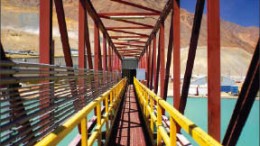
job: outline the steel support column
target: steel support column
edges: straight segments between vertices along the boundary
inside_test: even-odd
[[[86,35],[85,33],[86,43],[87,53],[88,63],[88,67],[89,69],[93,69],[93,66],[92,55],[90,42],[89,31],[88,22],[88,18],[87,11],[85,11],[86,15],[85,13],[85,31]]]
[[[94,26],[94,70],[102,70],[102,62],[101,55],[100,44],[100,40],[99,29],[96,23]]]
[[[150,61],[150,50],[151,46],[149,44],[147,51],[147,56],[146,57],[147,61],[147,65],[146,63],[147,67],[146,65],[147,69],[147,86],[149,89],[150,77],[149,78],[150,71],[150,67],[149,69]]]
[[[57,17],[59,25],[59,30],[60,30],[62,46],[65,60],[66,64],[66,66],[71,67],[73,67],[73,64],[71,54],[69,41],[68,36],[67,27],[65,19],[65,15],[64,11],[63,4],[62,0],[54,0],[56,9]]]
[[[174,12],[173,19],[173,27],[174,25],[173,32],[173,42],[174,46],[173,57],[174,57],[173,62],[173,87],[174,103],[174,107],[178,109],[180,102],[180,4],[179,0],[173,0],[173,14]]]
[[[211,1],[207,1],[207,15],[208,37],[208,88],[208,131],[211,136],[217,140],[220,141],[220,23],[219,0],[209,0]]]
[[[162,22],[160,28],[160,51],[159,49],[160,53],[160,96],[164,95],[164,85],[165,69],[165,55],[164,40],[164,22]]]
[[[40,49],[39,52],[39,63],[49,64],[53,64],[54,55],[52,37],[52,7],[53,5],[52,0],[40,0],[40,23],[39,30],[40,28],[39,36],[40,40],[39,45]],[[41,92],[40,93],[40,109],[48,108],[51,104],[51,88],[50,81],[43,81],[42,84],[43,84],[40,88]],[[54,121],[47,120],[43,122],[41,122],[41,125],[44,125],[48,123]],[[41,119],[49,118],[50,114],[47,113],[45,116],[41,117]],[[49,69],[47,68],[41,68],[42,71],[49,71]],[[43,77],[45,76],[49,76],[48,74],[44,74]],[[45,129],[41,132],[43,132],[47,129]]]
[[[153,89],[153,84],[155,81],[156,67],[156,53],[157,55],[156,50],[156,35],[153,40],[153,52],[152,63],[151,76],[150,89]]]
[[[48,64],[52,64],[52,61],[54,57],[52,45],[52,4],[53,6],[52,0],[40,0],[40,40],[39,44],[40,48],[39,53],[40,51],[39,62],[41,63]],[[49,105],[45,103],[50,103],[50,99],[46,98],[45,96],[49,95],[45,92],[46,93],[42,93],[41,97],[44,99],[40,100],[40,107],[43,108],[49,106]],[[47,84],[43,87],[43,91],[45,89],[49,90],[50,86]]]
[[[160,64],[160,60],[161,62],[160,57],[161,52],[160,49],[160,39],[161,35],[159,33],[158,50],[157,61],[156,70],[155,79],[155,83],[154,87],[155,86],[154,91],[157,95],[158,92],[158,84],[159,78]]]
[[[173,12],[172,14],[171,25],[170,27],[169,40],[168,44],[167,59],[165,73],[164,86],[164,90],[163,94],[164,93],[161,97],[166,100],[167,100],[167,93],[168,89],[169,77],[170,71],[171,61],[172,55],[173,43],[172,38],[173,40]]]
[[[106,37],[107,36],[103,35],[103,70],[106,71],[107,71],[107,44]]]
[[[108,51],[108,57],[109,55],[108,60],[108,71],[112,71],[112,64],[111,66],[112,60],[110,59],[112,59],[111,55],[113,54],[111,52],[112,50],[109,42]]]
[[[184,77],[182,89],[181,99],[180,103],[179,110],[183,115],[184,113],[188,96],[188,93],[193,69],[195,58],[199,36],[200,29],[203,12],[204,8],[205,0],[197,0],[196,9],[194,17],[192,32],[189,49],[188,57]]]
[[[85,56],[86,52],[85,50],[86,32],[85,34],[86,30],[86,22],[85,24],[86,20],[85,21],[86,17],[86,9],[85,4],[86,6],[85,0],[80,0],[79,5],[79,13],[78,18],[79,16],[78,21],[79,21],[78,26],[79,30],[78,31],[78,37],[79,39],[78,44],[79,42],[78,47],[78,64],[79,68],[84,69],[86,68],[86,54]]]

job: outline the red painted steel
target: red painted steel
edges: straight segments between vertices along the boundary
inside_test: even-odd
[[[129,2],[121,0],[110,0],[112,1],[120,3],[134,7],[145,10],[160,14],[160,11],[150,8],[144,6]]]
[[[118,32],[126,34],[132,34],[141,36],[145,36],[148,37],[148,35],[146,34],[134,32],[127,31],[121,30],[110,30],[108,31]]]
[[[260,39],[258,39],[258,42],[256,47],[250,64],[248,69],[247,74],[240,93],[234,110],[229,124],[222,144],[225,145],[231,146],[235,146],[236,145],[240,135],[246,122],[251,110],[258,92],[259,92],[259,78],[260,62],[259,58],[260,46]]]
[[[113,43],[116,45],[127,46],[141,47],[145,47],[141,45],[138,45],[130,43],[126,43],[118,42]]]
[[[85,4],[86,6],[85,0],[81,0],[79,4],[79,8],[78,23],[79,21],[78,26],[79,29],[78,32],[79,39],[78,44],[79,42],[78,47],[78,64],[79,68],[81,68],[85,69],[86,67],[86,54],[85,56],[86,52],[85,50],[86,32],[85,34],[86,30],[86,24],[85,26],[86,19],[85,21],[86,17],[86,9]]]
[[[155,82],[155,74],[153,73],[156,73],[156,35],[153,40],[153,52],[152,63],[152,67],[151,78],[150,89],[154,88],[153,87],[153,82]]]
[[[99,13],[97,14],[101,17],[106,16],[155,16],[159,15],[158,13],[150,12],[108,12],[106,13]]]
[[[193,67],[194,65],[195,57],[198,43],[201,24],[203,13],[205,2],[205,0],[198,0],[196,6],[196,7],[193,24],[192,33],[190,41],[190,43],[188,57],[186,65],[186,68],[183,81],[182,91],[180,104],[179,109],[180,112],[184,114],[184,111],[185,109],[188,96],[189,88],[191,80]]]
[[[40,63],[50,64],[51,60],[51,56],[54,54],[50,54],[51,50],[52,42],[52,0],[40,0],[40,35],[39,33],[40,40],[39,44],[40,48],[39,53],[40,53],[39,60]]]
[[[159,78],[160,64],[160,60],[161,62],[160,57],[160,52],[161,54],[160,47],[160,39],[161,35],[159,34],[158,48],[157,61],[156,67],[155,82],[155,86],[154,91],[157,95],[158,91],[158,84]]]
[[[164,22],[162,22],[160,28],[160,51],[159,49],[160,53],[160,96],[164,95],[164,86],[165,70],[165,51],[164,42],[165,44],[164,39]]]
[[[208,131],[211,136],[217,140],[220,141],[220,19],[219,4],[219,0],[215,0],[213,1],[208,1],[207,4],[207,15],[208,37],[208,88]]]
[[[103,35],[103,70],[105,71],[109,70],[107,68],[107,44],[106,37],[107,36]]]
[[[40,23],[39,30],[40,28],[39,36],[40,40],[39,45],[39,63],[49,64],[53,64],[54,55],[52,39],[52,7],[53,5],[52,0],[40,0]],[[47,92],[51,90],[51,87],[48,80],[41,83],[43,84],[40,88],[41,92],[40,93],[40,100],[39,105],[40,109],[48,108],[51,104],[50,96],[52,96]],[[41,126],[53,121],[49,120],[46,120],[43,122],[41,122]],[[41,119],[48,119],[50,115],[46,114],[45,116],[41,117]],[[42,71],[47,71],[50,69],[46,68],[41,68]],[[41,76],[48,76],[48,74],[44,74]]]
[[[172,55],[173,51],[172,52],[173,48],[173,12],[172,14],[171,23],[169,37],[168,47],[167,54],[167,59],[165,71],[164,88],[164,93],[162,97],[162,98],[166,100],[167,98],[168,85],[170,76],[170,71]],[[163,113],[165,112],[163,109]]]
[[[174,12],[173,19],[173,27],[174,25],[173,32],[173,42],[174,46],[173,57],[173,70],[174,78],[173,78],[174,83],[173,88],[174,88],[173,92],[174,98],[174,107],[178,109],[179,109],[180,99],[180,4],[179,0],[174,0],[173,3],[173,14]]]
[[[59,27],[60,32],[61,36],[61,39],[63,51],[66,64],[66,66],[71,67],[73,67],[73,64],[71,54],[69,41],[68,36],[67,27],[65,19],[65,15],[64,11],[63,4],[62,0],[54,0],[55,4],[57,16]]]
[[[151,73],[150,68],[150,63],[151,49],[151,45],[150,43],[147,53],[147,69],[148,67],[147,72],[148,70],[147,74],[148,74],[147,86],[149,89],[150,79],[150,71]]]
[[[125,38],[149,38],[146,36],[111,36],[112,39]]]
[[[112,53],[111,52],[112,50],[110,44],[108,46],[108,71],[112,71],[112,65],[111,67],[112,60],[111,62],[112,56],[111,58]]]
[[[131,24],[137,25],[150,28],[154,28],[152,27],[154,26],[146,24],[133,21],[120,19],[113,19],[113,21],[117,21],[126,23]],[[108,19],[112,19],[108,16],[100,16],[101,18]]]
[[[100,40],[99,29],[97,25],[95,23],[94,28],[94,70],[102,70],[102,64],[101,53],[100,44]]]
[[[120,26],[116,27],[106,27],[107,30],[111,30],[124,29],[153,29],[151,27],[137,26],[125,26],[123,27]]]
[[[89,69],[93,69],[92,55],[91,50],[90,40],[89,33],[88,20],[88,16],[86,13],[85,18],[86,16],[85,21],[86,26],[84,27],[86,27],[85,31],[86,29],[85,33],[86,32],[85,36],[86,38],[86,43],[87,53],[88,63],[88,67]]]

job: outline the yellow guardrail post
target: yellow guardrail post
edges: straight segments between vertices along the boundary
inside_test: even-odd
[[[81,120],[81,140],[82,138],[81,145],[83,146],[87,146],[88,137],[87,124],[87,116]]]
[[[160,105],[159,104],[159,99],[157,102],[157,145],[160,146],[161,146],[162,137],[161,136],[159,130],[159,128],[162,124],[162,110]]]
[[[100,104],[102,103],[99,102],[96,107],[97,113],[97,124],[98,130],[97,128],[98,132],[98,146],[101,146],[101,141],[102,137],[101,132],[101,105]]]
[[[108,94],[105,98],[105,105],[106,117],[107,115],[105,122],[106,120],[106,136],[108,136],[108,132],[110,129],[109,124],[109,120],[108,122],[109,118],[109,113],[108,108],[109,110],[108,97],[109,96]]]
[[[176,146],[177,140],[176,135],[177,137],[176,133],[177,133],[176,125],[173,118],[171,116],[170,118],[170,145],[172,146]]]
[[[153,137],[154,129],[154,122],[152,118],[153,109],[154,105],[154,101],[151,97],[150,104],[150,105],[152,112],[150,114],[150,127],[152,134]]]

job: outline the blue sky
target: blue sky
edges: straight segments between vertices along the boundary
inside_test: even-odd
[[[260,18],[259,11],[259,2],[260,0],[220,0],[220,11],[221,19],[228,21],[244,26],[255,26],[259,27],[260,26],[259,21],[259,16]],[[181,0],[181,7],[189,11],[194,13],[197,0]],[[204,11],[206,11],[206,5],[205,3],[205,7]]]

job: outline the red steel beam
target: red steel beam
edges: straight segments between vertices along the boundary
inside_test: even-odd
[[[110,31],[123,33],[127,34],[131,34],[143,36],[149,37],[147,36],[149,35],[145,34],[139,33],[127,31],[119,30],[108,30]]]
[[[102,70],[102,61],[101,56],[100,41],[99,29],[96,23],[94,26],[94,70]]]
[[[157,60],[156,70],[155,79],[155,83],[154,87],[155,86],[154,91],[157,95],[158,92],[158,82],[159,78],[160,64],[160,52],[161,54],[160,47],[160,37],[161,37],[159,33],[158,49]]]
[[[85,18],[86,16],[85,21],[85,28],[86,26],[85,31],[86,29],[85,34],[86,32],[85,36],[86,40],[87,56],[88,60],[88,65],[89,69],[93,69],[92,55],[91,50],[90,40],[89,33],[88,18],[87,12],[86,11]]]
[[[174,103],[174,107],[177,109],[179,109],[180,101],[180,64],[180,4],[179,0],[173,0],[173,13],[174,13],[172,21],[173,21],[173,42],[174,46],[173,57],[173,80],[174,78],[173,87]]]
[[[61,36],[61,40],[63,49],[64,56],[66,64],[66,66],[71,67],[73,67],[73,64],[71,54],[69,41],[68,36],[67,27],[65,19],[65,15],[64,11],[63,4],[62,0],[54,0],[55,5],[56,9],[57,16],[59,27],[60,32]]]
[[[52,10],[53,5],[52,0],[40,0],[40,23],[39,30],[40,28],[39,36],[40,40],[39,45],[39,63],[50,64],[54,63],[52,62],[54,57],[53,45],[52,38]],[[40,99],[40,109],[43,109],[50,106],[51,102],[50,97],[52,95],[49,95],[51,88],[51,84],[50,86],[49,81],[42,81],[43,85],[41,86]],[[51,122],[51,120],[47,120],[47,121],[41,123],[41,126]],[[48,114],[44,115],[46,116],[41,117],[41,119],[49,118],[50,115]],[[41,68],[41,70],[45,71],[49,71],[49,69],[47,68]],[[44,74],[41,76],[48,76],[48,74]]]
[[[126,2],[128,1],[118,0],[110,0],[112,1],[120,3],[131,6],[145,10],[160,14],[160,11],[150,8],[140,5],[134,3]]]
[[[259,90],[259,78],[260,62],[259,58],[260,46],[260,39],[258,39],[258,42],[253,55],[250,65],[248,69],[247,74],[240,93],[236,104],[231,118],[226,132],[223,141],[222,145],[235,146],[237,142],[249,115],[252,107],[254,103],[257,93]]]
[[[149,68],[150,64],[150,54],[151,50],[150,52],[151,48],[151,45],[149,45],[147,52],[147,86],[149,89],[150,78],[149,74],[150,76],[150,66]]]
[[[144,16],[155,16],[160,15],[160,13],[148,12],[108,12],[104,13],[99,13],[97,14],[101,17],[108,16],[141,16],[139,15]]]
[[[112,39],[125,38],[149,38],[146,36],[111,36]]]
[[[52,0],[40,0],[40,36],[40,40],[39,44],[40,48],[39,54],[40,52],[39,61],[40,63],[49,64],[51,63],[51,57],[55,54],[50,54],[51,50],[52,42],[52,5]]]
[[[219,0],[216,0],[212,1],[212,0],[207,2],[207,12],[208,42],[208,131],[211,136],[215,139],[219,141],[220,141],[220,19],[219,4]]]
[[[103,70],[106,71],[107,71],[107,46],[106,37],[107,36],[103,35]]]
[[[172,42],[173,38],[173,13],[172,14],[171,25],[170,27],[169,40],[168,44],[167,59],[165,72],[164,87],[164,93],[162,97],[166,100],[167,99],[168,83],[169,83],[170,71],[171,61],[172,57],[173,41]]]
[[[115,45],[128,46],[140,47],[144,47],[145,46],[138,45],[127,43],[123,43],[119,42],[121,43],[114,43]]]
[[[154,73],[156,73],[156,35],[153,40],[153,55],[152,59],[153,57],[152,62],[152,67],[151,76],[150,89],[154,88],[153,87],[153,81],[155,81],[155,78]]]
[[[199,38],[199,35],[201,24],[203,13],[205,2],[205,0],[198,0],[196,5],[196,9],[194,17],[192,32],[191,38],[190,39],[190,43],[188,57],[186,65],[186,68],[184,76],[182,90],[181,99],[179,107],[179,110],[183,115],[185,110],[188,94],[191,78],[192,76],[192,72],[194,64],[197,47]]]
[[[106,27],[107,30],[111,30],[124,29],[153,29],[151,27],[139,26],[127,26],[123,27]]]
[[[120,22],[122,22],[130,24],[138,25],[144,27],[153,28],[153,26],[151,25],[146,24],[133,21],[120,19],[112,19],[108,16],[100,16],[100,18],[109,19]]]
[[[160,51],[159,49],[160,53],[160,96],[164,95],[164,85],[165,69],[165,54],[164,39],[164,22],[162,22],[160,28]]]
[[[85,50],[86,32],[85,34],[86,28],[85,20],[86,18],[86,11],[85,2],[86,2],[85,0],[81,0],[79,3],[79,13],[78,18],[79,16],[78,21],[79,21],[78,26],[79,29],[78,32],[79,39],[78,44],[79,42],[78,47],[79,47],[78,50],[78,64],[79,68],[84,69],[86,68],[86,54],[85,56],[86,52]]]

